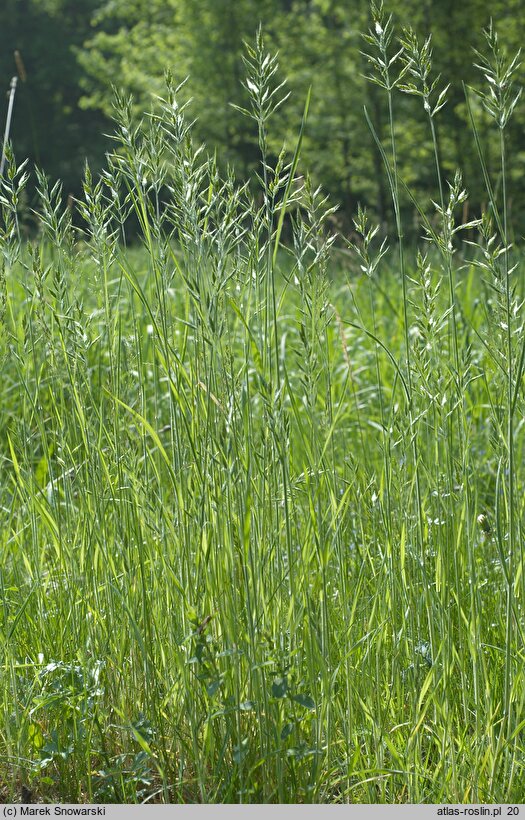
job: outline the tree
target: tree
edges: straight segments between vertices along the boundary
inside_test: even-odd
[[[18,84],[11,135],[16,157],[20,161],[28,157],[46,170],[50,175],[63,181],[65,193],[78,191],[85,158],[88,157],[97,164],[103,156],[104,139],[101,133],[108,128],[105,118],[96,111],[82,111],[79,107],[81,69],[76,58],[75,50],[86,38],[97,0],[87,0],[80,4],[74,0],[4,0],[0,12],[0,78],[7,90],[11,76],[17,72],[13,52],[18,49],[23,61],[26,76]]]
[[[113,87],[133,95],[137,112],[150,111],[164,92],[164,72],[168,67],[179,81],[189,78],[182,92],[183,102],[191,96],[196,138],[217,154],[222,167],[233,163],[240,177],[260,166],[254,125],[230,105],[246,106],[247,94],[243,87],[245,42],[253,43],[258,24],[262,25],[268,50],[278,51],[282,78],[287,77],[291,97],[273,118],[270,146],[276,159],[284,139],[292,148],[308,90],[312,85],[312,102],[303,148],[303,165],[341,207],[339,219],[349,230],[358,200],[373,208],[383,222],[391,212],[382,161],[363,114],[364,105],[377,133],[387,144],[387,110],[381,90],[363,79],[369,68],[362,52],[366,48],[361,36],[370,26],[369,0],[83,0],[5,0],[0,11],[0,74],[7,90],[15,69],[14,49],[21,51],[28,79],[18,87],[12,135],[18,159],[28,156],[43,166],[52,178],[62,178],[66,191],[78,192],[85,158],[97,170],[110,144],[101,134],[112,131]],[[469,87],[483,82],[472,47],[483,49],[483,27],[489,23],[485,0],[466,0],[461,6],[451,0],[389,0],[399,35],[407,25],[413,28],[420,42],[432,32],[433,75],[442,74],[441,85],[451,82],[445,106],[436,120],[442,180],[451,179],[459,166],[470,191],[470,209],[478,213],[483,206],[483,185],[471,132],[462,80]],[[419,99],[396,93],[394,102],[400,174],[424,204],[435,198],[437,186],[429,133]],[[519,104],[508,132],[510,191],[515,215],[521,210],[525,197],[521,184],[525,161],[524,128],[525,104]],[[521,12],[522,0],[492,0],[491,12],[509,52],[515,51],[525,35],[525,19]],[[478,100],[472,98],[481,140],[497,182],[497,138]],[[406,197],[404,207],[414,207]]]

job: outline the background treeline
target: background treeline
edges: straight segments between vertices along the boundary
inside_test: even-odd
[[[312,102],[303,153],[303,164],[340,207],[338,219],[346,229],[359,201],[371,207],[380,220],[387,220],[390,208],[381,162],[362,110],[366,104],[378,134],[386,136],[387,112],[382,90],[363,79],[368,70],[361,33],[370,28],[369,0],[105,0],[3,0],[0,10],[0,80],[7,90],[15,70],[14,49],[21,51],[26,73],[25,82],[19,82],[11,137],[18,161],[28,157],[64,184],[64,194],[78,194],[86,157],[94,171],[101,167],[110,144],[113,85],[133,95],[137,111],[150,110],[163,90],[165,69],[169,67],[178,81],[190,76],[181,96],[191,98],[196,137],[217,153],[221,165],[233,164],[239,177],[258,164],[257,137],[252,124],[229,104],[246,105],[247,94],[242,85],[244,41],[252,42],[258,23],[262,23],[268,49],[279,50],[282,76],[287,77],[291,98],[275,117],[272,138],[276,155],[287,137],[290,145],[299,123],[308,87],[312,84]],[[508,52],[514,52],[525,39],[525,3],[521,0],[463,0],[390,0],[387,7],[394,14],[399,34],[410,25],[421,39],[432,31],[433,71],[442,75],[441,86],[451,82],[447,104],[437,119],[443,178],[448,180],[460,166],[470,195],[470,215],[484,207],[484,189],[470,129],[463,86],[479,86],[481,78],[473,48],[484,49],[483,32],[492,17]],[[395,98],[400,169],[403,178],[422,199],[436,198],[432,152],[420,98],[398,93]],[[525,230],[525,189],[521,183],[525,170],[525,99],[519,103],[508,130],[510,199],[515,225]],[[498,151],[498,139],[476,97],[471,98],[482,142],[489,158]]]

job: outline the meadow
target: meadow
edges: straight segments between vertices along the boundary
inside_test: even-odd
[[[100,180],[86,170],[78,229],[59,189],[39,175],[39,234],[28,243],[20,238],[19,207],[26,178],[11,156],[2,184],[0,586],[0,787],[2,800],[89,802],[209,802],[524,803],[525,699],[523,533],[524,359],[521,258],[507,220],[505,132],[514,104],[513,63],[504,61],[493,31],[487,33],[489,89],[482,102],[492,110],[501,148],[495,171],[487,166],[472,116],[473,140],[487,188],[487,212],[462,225],[466,194],[459,173],[446,185],[436,178],[436,204],[415,205],[420,240],[409,244],[404,237],[401,202],[410,196],[396,170],[395,94],[400,86],[421,97],[430,132],[447,93],[430,82],[430,49],[409,38],[393,64],[390,22],[378,7],[368,45],[375,79],[383,86],[391,127],[388,140],[378,141],[391,191],[395,229],[388,241],[360,209],[350,238],[335,235],[334,210],[300,167],[300,152],[309,100],[295,146],[272,160],[268,147],[268,123],[284,95],[260,35],[247,57],[247,83],[262,159],[256,187],[240,184],[191,140],[191,121],[169,77],[161,111],[136,123],[128,100],[118,99],[115,149]],[[130,219],[139,228],[140,243],[128,241]]]

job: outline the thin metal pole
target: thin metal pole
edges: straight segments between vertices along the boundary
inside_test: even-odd
[[[0,167],[0,177],[3,176],[4,167],[6,158],[6,152],[10,129],[15,95],[16,91],[18,76],[13,76],[11,80],[10,87],[8,109],[6,123]]]

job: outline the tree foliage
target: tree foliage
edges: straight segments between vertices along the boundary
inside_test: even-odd
[[[13,52],[18,51],[23,63],[16,94],[11,136],[18,160],[29,157],[53,177],[63,180],[65,193],[77,191],[85,158],[89,158],[95,165],[104,152],[104,119],[97,110],[84,111],[79,108],[82,70],[74,50],[81,47],[89,31],[91,18],[99,0],[85,0],[80,4],[74,0],[4,0],[0,9],[0,82],[8,89],[11,76],[17,76],[21,64],[16,64]],[[5,116],[4,110],[0,109],[0,116]]]
[[[391,208],[382,184],[381,161],[363,112],[365,105],[378,137],[384,138],[388,112],[382,91],[363,78],[369,72],[362,35],[370,26],[369,0],[84,0],[5,0],[0,15],[0,69],[7,88],[14,69],[13,51],[19,48],[27,68],[27,83],[21,84],[12,136],[18,157],[28,155],[73,190],[78,186],[85,156],[96,166],[107,146],[100,133],[109,130],[115,87],[133,95],[136,110],[150,110],[164,90],[164,71],[169,68],[178,81],[189,78],[184,91],[191,99],[197,135],[224,165],[233,163],[241,175],[257,161],[256,134],[231,103],[242,107],[247,101],[243,86],[245,42],[252,42],[258,26],[262,25],[268,49],[278,50],[282,76],[287,78],[292,97],[275,118],[271,146],[277,156],[282,142],[295,135],[308,89],[312,86],[312,104],[304,145],[304,163],[340,207],[341,220],[349,224],[359,201],[367,203],[385,221]],[[483,49],[483,30],[490,22],[485,0],[466,0],[462,5],[449,0],[391,0],[388,5],[400,37],[409,26],[420,44],[431,33],[432,73],[443,87],[450,82],[445,105],[436,119],[442,180],[451,179],[459,166],[471,193],[471,209],[483,208],[479,165],[473,150],[464,89],[485,82],[477,68],[474,48]],[[437,194],[431,142],[419,98],[401,93],[394,98],[401,177],[427,203]],[[522,0],[493,0],[490,10],[509,53],[516,49],[525,34]],[[519,182],[523,175],[525,159],[524,129],[525,105],[521,102],[509,130],[510,175],[515,213],[523,203]],[[479,99],[470,95],[481,139],[489,157],[496,151],[497,135],[493,136]]]

